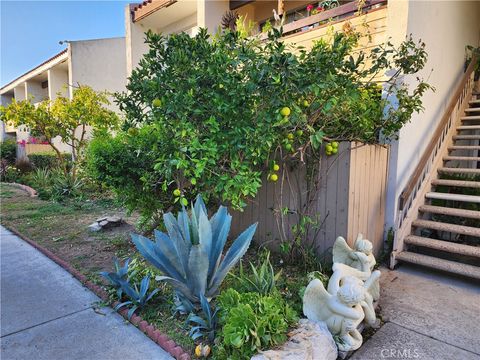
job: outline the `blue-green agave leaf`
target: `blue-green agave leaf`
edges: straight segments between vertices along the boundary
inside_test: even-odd
[[[165,276],[162,276],[158,277],[159,282],[160,281],[164,281],[172,285],[175,289],[189,300],[192,302],[197,302],[198,300],[197,298],[192,292],[185,282],[179,281],[178,280],[171,277]]]
[[[188,254],[188,250],[186,250],[183,244],[179,244],[175,245],[171,238],[162,232],[155,229],[154,234],[155,238],[155,242],[157,247],[156,252],[160,251],[171,263],[182,277],[185,278],[186,276],[186,265],[183,260]]]
[[[190,234],[190,220],[188,216],[188,212],[186,211],[185,207],[182,207],[182,211],[178,213],[177,220],[180,230],[184,239],[185,239],[186,245],[188,245],[188,250],[189,250],[192,243],[191,241]]]
[[[189,262],[188,261],[189,271],[188,284],[190,289],[193,294],[204,294],[206,290],[207,283],[208,265],[208,255],[205,249],[202,244],[197,245],[193,245],[190,251]],[[196,301],[199,301],[198,297],[196,297]]]
[[[257,227],[257,222],[249,227],[243,232],[239,235],[230,248],[227,252],[223,260],[220,264],[216,272],[211,280],[210,280],[208,292],[206,293],[207,297],[211,297],[216,294],[221,283],[224,279],[228,272],[240,259],[244,255],[248,248],[250,244]]]
[[[191,242],[187,240],[184,236],[182,231],[177,221],[172,213],[168,213],[163,216],[165,226],[167,230],[170,240],[172,244],[175,248],[180,257],[181,262],[184,270],[182,271],[186,272],[187,268],[187,260],[191,245]]]
[[[222,253],[230,230],[232,216],[228,213],[227,207],[220,206],[218,210],[210,220],[211,225],[212,229],[212,248],[209,254],[209,276],[208,280],[210,281],[218,266],[220,262]]]
[[[140,297],[141,299],[145,298],[147,292],[149,288],[150,282],[150,275],[146,275],[141,281],[140,288]]]
[[[127,318],[130,320],[133,315],[135,311],[138,307],[139,306],[135,305],[128,311],[127,316]]]
[[[169,259],[164,256],[157,248],[154,242],[140,235],[135,234],[131,234],[131,238],[138,250],[146,260],[159,269],[165,274],[178,280],[185,281],[185,278],[177,270],[171,263]]]
[[[160,291],[160,289],[154,289],[148,296],[145,301],[145,303],[149,301],[152,297]]]
[[[200,296],[199,294],[202,309],[209,323],[212,319],[211,308],[210,310],[210,305],[207,299],[203,294],[204,293],[200,293]]]
[[[200,212],[199,219],[198,217],[199,223],[199,242],[205,252],[208,261],[209,263],[209,255],[211,251],[212,247],[212,229],[211,224],[208,218],[206,213]],[[209,264],[206,270],[208,275]]]
[[[201,196],[202,195],[198,195],[195,202],[194,207],[195,218],[199,219],[201,213],[204,213],[208,218],[208,212],[205,204]]]
[[[114,310],[117,311],[121,308],[128,305],[133,304],[132,301],[128,301],[121,303],[116,306],[115,306]]]

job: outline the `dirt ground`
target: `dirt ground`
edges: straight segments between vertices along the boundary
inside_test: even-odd
[[[112,269],[112,258],[116,256],[121,257],[127,256],[134,252],[134,247],[130,240],[130,233],[135,230],[133,225],[137,220],[135,216],[127,216],[124,210],[115,205],[112,201],[106,200],[69,202],[61,204],[29,197],[27,193],[22,190],[3,184],[0,190],[1,209],[0,214],[0,222],[5,226],[16,230],[50,250],[88,276],[96,277],[99,271]],[[111,229],[98,232],[90,232],[87,226],[97,219],[109,215],[118,215],[125,221],[121,226]]]

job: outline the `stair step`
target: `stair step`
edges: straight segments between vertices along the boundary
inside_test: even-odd
[[[462,122],[463,121],[476,120],[480,120],[480,115],[469,115],[471,116],[467,116],[461,117]]]
[[[471,100],[470,99],[469,104],[479,104],[480,106],[480,100]]]
[[[452,151],[455,150],[480,150],[480,146],[468,146],[456,145],[448,148],[448,150]]]
[[[480,140],[480,135],[454,135],[453,138],[455,140]]]
[[[456,160],[457,161],[480,161],[480,157],[475,157],[457,156],[446,156],[442,159],[445,161],[452,161]]]
[[[465,109],[465,112],[470,113],[475,112],[479,112],[480,110],[480,108],[469,108]]]
[[[480,219],[480,211],[468,210],[464,209],[447,207],[428,205],[422,205],[419,207],[419,211],[425,213],[429,213],[460,217],[465,218]]]
[[[457,131],[461,131],[474,130],[478,130],[480,129],[480,125],[471,125],[469,126],[459,126],[457,127]]]
[[[480,169],[470,168],[452,168],[443,167],[438,169],[438,171],[442,173],[461,174],[480,174]]]
[[[469,277],[480,280],[480,267],[442,259],[416,253],[404,251],[396,255],[396,259],[401,261],[424,266],[460,275],[468,276]]]
[[[441,185],[455,187],[480,188],[480,182],[472,181],[455,180],[443,179],[435,179],[431,181],[432,185]]]
[[[476,257],[480,258],[480,247],[472,246],[445,241],[441,240],[422,237],[418,236],[410,235],[405,238],[405,243],[411,245],[424,247],[441,251],[462,255]]]
[[[475,203],[480,203],[480,196],[470,195],[457,194],[451,193],[429,192],[424,196],[429,199],[435,199],[444,200],[457,201]]]
[[[412,222],[412,226],[420,228],[424,228],[442,231],[448,232],[470,236],[475,236],[480,237],[480,228],[476,228],[467,226],[454,224],[439,222],[428,220],[421,220],[417,219]]]

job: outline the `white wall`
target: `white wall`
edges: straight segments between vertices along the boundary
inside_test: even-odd
[[[110,39],[104,39],[81,41],[72,41],[69,45],[71,56],[70,85],[77,86],[78,84],[83,85],[87,85],[98,91],[107,91],[111,93],[125,90],[126,78],[125,38],[112,38]],[[112,103],[110,107],[113,110],[117,110],[116,105]]]
[[[48,98],[48,88],[42,88],[42,86],[41,82],[37,81],[30,81],[30,80],[26,82],[27,99],[28,98],[29,99],[33,97],[32,103],[37,103],[42,101]]]
[[[391,0],[388,5],[389,9],[389,30],[394,42],[398,43],[411,33],[415,39],[422,39],[426,44],[426,50],[428,54],[428,61],[420,76],[426,78],[427,82],[436,88],[436,92],[428,92],[423,98],[425,111],[419,114],[414,114],[412,121],[401,130],[399,140],[393,142],[390,161],[389,186],[387,198],[387,228],[392,227],[395,222],[398,198],[410,177],[431,137],[455,89],[463,74],[466,44],[480,46],[480,1],[409,1]],[[413,82],[415,77],[408,77],[405,82]]]
[[[68,92],[68,80],[69,82],[68,74],[68,70],[56,67],[54,67],[48,70],[48,91],[50,100],[55,100],[60,93],[62,96],[67,96]]]
[[[126,34],[125,38],[126,54],[126,66],[127,76],[130,76],[132,71],[138,64],[143,55],[148,51],[148,46],[144,43],[145,33],[148,29],[143,26],[140,22],[134,23],[132,20],[130,5],[126,5],[125,10],[125,24]]]
[[[221,20],[223,15],[229,10],[229,0],[197,0],[197,26],[203,28],[207,28],[210,33],[215,33],[221,24]]]
[[[26,83],[22,83],[15,87],[14,90],[14,97],[16,100],[17,101],[22,101],[26,99]]]

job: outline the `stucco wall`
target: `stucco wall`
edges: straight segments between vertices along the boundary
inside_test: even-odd
[[[388,31],[394,42],[398,43],[411,33],[415,39],[422,39],[426,44],[426,50],[428,54],[428,62],[420,75],[436,88],[436,93],[428,92],[423,98],[424,112],[413,116],[412,121],[401,130],[399,140],[392,143],[389,178],[389,187],[387,201],[387,228],[394,226],[398,203],[398,198],[416,166],[436,127],[463,73],[463,69],[466,45],[480,45],[480,1],[409,1],[389,0]],[[411,77],[406,79],[407,83],[413,81]]]
[[[48,87],[49,97],[51,100],[55,100],[59,94],[66,96],[68,93],[68,70],[56,67],[54,67],[48,70],[48,82],[49,86]]]
[[[33,103],[37,103],[42,101],[46,99],[48,99],[48,88],[42,88],[42,84],[41,82],[33,81],[27,81],[26,84],[27,94],[27,98],[33,97]]]
[[[70,43],[71,57],[71,83],[74,87],[78,84],[83,85],[87,85],[98,91],[102,91],[106,90],[109,92],[124,91],[126,82],[125,38],[118,38],[102,39],[82,41],[74,41]],[[110,108],[116,110],[116,106],[113,103]]]

